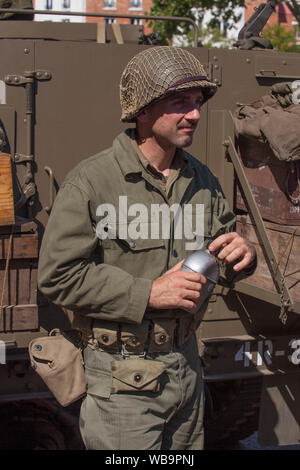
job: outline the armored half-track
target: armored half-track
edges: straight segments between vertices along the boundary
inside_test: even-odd
[[[0,183],[0,293],[1,301],[0,324],[0,405],[1,449],[77,449],[83,447],[78,431],[79,402],[62,409],[30,365],[27,346],[33,338],[47,335],[54,328],[71,329],[71,314],[57,307],[39,293],[37,287],[37,268],[40,245],[56,194],[65,176],[78,162],[110,146],[114,137],[125,128],[120,121],[119,81],[122,70],[131,57],[144,48],[152,47],[153,38],[144,35],[142,26],[98,23],[70,23],[19,21],[1,21],[0,36],[0,120],[1,128]],[[275,85],[289,83],[290,106],[299,104],[300,55],[296,53],[280,53],[272,49],[257,47],[228,50],[199,47],[195,38],[195,47],[188,48],[205,66],[210,79],[219,86],[215,97],[203,106],[200,126],[189,151],[207,165],[216,174],[237,217],[237,230],[257,246],[258,268],[252,277],[229,286],[217,285],[211,297],[205,317],[197,333],[205,383],[205,424],[207,449],[238,441],[258,429],[260,442],[266,445],[299,443],[300,408],[300,238],[299,159],[295,158],[292,163],[278,158],[271,144],[262,132],[260,139],[247,135],[238,135],[236,129],[237,111],[272,94]]]

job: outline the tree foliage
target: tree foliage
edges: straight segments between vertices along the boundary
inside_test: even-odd
[[[227,1],[223,0],[153,0],[152,6],[150,11],[151,15],[166,16],[173,16],[188,17],[196,21],[196,15],[200,25],[206,12],[210,10],[211,20],[206,27],[214,29],[218,27],[221,22],[229,22],[235,23],[240,19],[236,12],[236,7],[245,5],[245,0],[231,0]],[[170,43],[174,35],[181,35],[188,36],[192,26],[189,23],[164,21],[160,22],[155,21],[150,24],[154,32],[159,33],[159,39],[162,44]],[[280,0],[276,0],[276,4],[285,3],[293,15],[300,26],[300,2],[297,0],[290,0],[284,1]]]
[[[269,25],[265,27],[262,36],[266,39],[270,40],[274,48],[279,51],[290,52],[300,52],[299,48],[296,44],[295,35],[293,31],[290,31],[278,24],[271,26]]]
[[[263,32],[263,36],[271,41],[273,45],[276,49],[281,51],[296,52],[300,52],[300,47],[296,43],[296,37],[295,30],[288,30],[282,25],[278,24],[273,26],[268,25],[264,28]],[[284,1],[280,0],[276,0],[277,5],[281,3],[286,5],[295,18],[298,23],[297,29],[300,29],[300,2],[297,0],[290,0]]]
[[[211,16],[211,20],[208,26],[212,28],[218,27],[221,21],[227,22],[231,20],[236,23],[239,19],[239,15],[236,14],[236,6],[244,6],[244,0],[231,0],[227,1],[223,0],[154,0],[150,11],[151,15],[188,17],[195,21],[197,14],[200,24],[206,12],[210,10]],[[162,44],[165,44],[172,40],[173,35],[180,34],[187,35],[191,28],[191,24],[184,22],[170,22],[163,21],[161,22],[152,22],[151,26],[154,32],[159,32],[159,39]]]

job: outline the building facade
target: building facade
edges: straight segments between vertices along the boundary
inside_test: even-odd
[[[89,12],[96,12],[100,13],[107,14],[137,15],[142,15],[146,12],[150,13],[151,6],[152,4],[152,0],[86,0],[86,10]],[[103,21],[107,23],[132,24],[143,24],[145,27],[145,32],[148,33],[150,28],[147,28],[147,22],[141,19],[137,18],[118,18],[106,17]],[[100,20],[96,18],[87,18],[87,22],[96,22]]]
[[[67,22],[86,22],[85,17],[77,16],[68,16],[68,11],[77,12],[86,12],[86,0],[35,0],[34,5],[35,10],[58,11],[60,11],[64,14],[60,15],[35,14],[35,21],[44,21]]]

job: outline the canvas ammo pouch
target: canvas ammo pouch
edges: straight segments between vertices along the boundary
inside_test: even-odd
[[[147,354],[159,353],[157,354],[173,352],[175,340],[175,329],[176,331],[177,344],[183,345],[195,330],[194,320],[192,316],[184,317],[180,319],[160,318],[145,320],[140,324],[120,324],[113,322],[94,321],[92,327],[94,346],[91,344],[87,345],[99,351],[104,352],[121,354],[122,360],[114,360],[111,364],[111,394],[126,392],[158,392],[163,382],[162,377],[165,370],[165,365],[162,361],[148,359]]]
[[[145,359],[145,349],[149,341],[149,321],[145,321],[140,325],[121,325],[105,322],[104,326],[93,326],[93,336],[97,340],[100,351],[121,352],[123,357],[120,361],[116,360],[111,363],[111,393],[114,394],[122,392],[157,392],[160,388],[160,377],[165,369],[163,362]]]
[[[83,397],[86,392],[86,383],[82,353],[80,347],[73,342],[71,338],[61,331],[56,329],[51,331],[48,336],[37,338],[33,340],[29,343],[29,353],[32,366],[42,379],[60,404],[65,407]]]
[[[160,389],[160,377],[163,373],[165,369],[164,363],[159,361],[149,360],[141,358],[132,358],[119,361],[113,361],[111,369],[112,370],[111,385],[111,393],[128,392],[158,392]]]

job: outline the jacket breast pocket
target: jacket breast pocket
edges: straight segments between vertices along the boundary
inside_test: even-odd
[[[163,270],[166,264],[167,252],[166,248],[168,241],[161,238],[153,238],[151,232],[151,225],[147,223],[147,232],[145,227],[136,232],[130,229],[130,224],[126,224],[126,228],[122,224],[118,224],[114,238],[107,238],[100,241],[102,252],[102,259],[104,263],[116,266],[122,269],[136,277],[146,277],[150,279],[157,277]]]
[[[158,238],[155,231],[153,231],[151,220],[144,220],[137,224],[132,221],[128,223],[118,223],[114,226],[108,226],[106,232],[102,233],[102,239],[100,239],[100,243],[103,249],[118,249],[135,252],[149,250],[166,246],[163,238]]]

